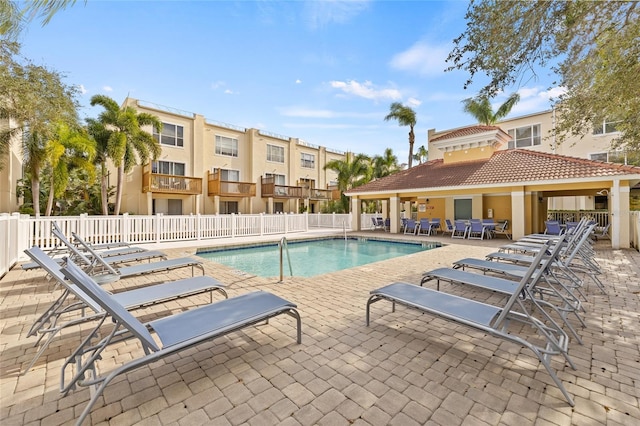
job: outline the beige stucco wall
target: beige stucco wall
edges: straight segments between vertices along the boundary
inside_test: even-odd
[[[10,148],[8,153],[4,159],[4,166],[0,173],[0,213],[10,213],[17,212],[21,201],[17,196],[16,189],[18,180],[22,177],[22,158],[19,138],[15,137],[10,143]],[[10,126],[14,127],[10,120],[2,119],[0,122],[0,130],[8,130]]]
[[[198,196],[189,195],[184,196],[153,193],[151,197],[158,199],[182,199],[183,214],[197,213],[208,214],[216,213],[216,202],[237,201],[240,213],[257,213],[269,211],[269,200],[261,197],[261,177],[268,173],[285,175],[285,185],[297,186],[301,179],[312,179],[316,188],[325,189],[330,182],[337,179],[336,173],[330,170],[324,170],[324,164],[334,159],[344,159],[345,155],[341,152],[306,143],[299,139],[260,131],[259,129],[249,129],[208,121],[204,116],[142,103],[129,97],[124,103],[142,112],[152,113],[163,122],[183,126],[184,147],[162,145],[162,153],[158,160],[185,163],[185,175],[203,179],[202,194]],[[251,198],[219,197],[209,196],[207,192],[207,172],[215,168],[233,170],[238,170],[242,182],[256,183],[256,196]],[[142,193],[142,166],[136,166],[126,177],[126,187],[122,210],[140,214],[150,214],[152,204],[146,193]],[[238,157],[215,154],[215,139],[217,135],[237,139],[238,143]],[[267,161],[267,145],[274,145],[284,148],[284,163]],[[296,212],[304,202],[293,199],[278,199],[271,202],[283,202],[285,212]],[[302,153],[314,155],[314,168],[302,167],[301,160]],[[113,170],[111,184],[115,186],[115,170]],[[320,208],[319,202],[313,202],[317,212]]]

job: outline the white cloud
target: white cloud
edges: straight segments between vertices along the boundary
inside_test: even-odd
[[[518,90],[521,99],[514,107],[510,115],[521,115],[550,109],[553,101],[566,92],[566,88],[562,87],[556,87],[546,90],[539,86],[535,87],[523,87]],[[498,108],[501,102],[497,102],[494,108]]]
[[[78,89],[82,95],[86,94],[87,92],[87,90],[83,84],[79,84],[81,85],[78,85]]]
[[[412,97],[411,97],[407,99],[407,105],[411,107],[417,107],[421,105],[422,103],[422,101]]]
[[[322,28],[332,23],[344,24],[359,14],[367,8],[369,4],[369,0],[324,0],[322,1],[315,1],[305,2],[305,14],[309,27],[313,29]]]
[[[106,92],[112,92],[113,90],[113,88],[109,86],[103,86],[104,87],[102,89]]]
[[[376,101],[388,99],[393,100],[399,100],[401,97],[401,92],[394,88],[384,88],[378,89],[372,82],[368,81],[361,83],[352,80],[350,81],[332,81],[329,83],[331,87],[342,91],[347,94],[353,95],[367,99],[371,99]]]
[[[226,94],[234,94],[234,92],[233,91],[229,89],[225,89],[224,92]]]
[[[303,82],[299,79],[296,79],[295,83],[297,84],[301,84]]]
[[[412,72],[422,75],[439,75],[444,74],[444,71],[447,66],[446,59],[451,49],[450,44],[438,46],[428,44],[427,42],[422,41],[416,43],[408,49],[393,56],[390,62],[390,66],[395,69]]]

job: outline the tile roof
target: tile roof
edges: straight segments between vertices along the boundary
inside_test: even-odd
[[[498,130],[503,131],[499,126],[475,125],[477,126],[470,126],[459,129],[453,131],[429,140],[429,143],[431,143],[448,139],[452,139],[461,137],[470,136],[476,134],[480,134],[485,132]]]
[[[637,175],[640,181],[640,167],[596,161],[522,149],[510,149],[495,152],[490,158],[481,160],[444,164],[443,159],[433,160],[378,180],[373,181],[346,192],[349,195],[367,192],[394,191],[412,189],[484,185],[490,186],[506,183],[518,183],[601,177],[604,178],[623,175]]]

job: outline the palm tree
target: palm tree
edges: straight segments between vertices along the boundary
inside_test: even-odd
[[[418,148],[417,153],[412,157],[421,164],[429,159],[428,158],[428,151],[425,147],[424,145],[423,145]]]
[[[463,101],[464,107],[464,111],[470,114],[477,119],[480,124],[489,125],[493,125],[506,116],[520,99],[520,95],[517,93],[513,93],[509,97],[498,109],[495,113],[494,113],[488,97],[480,95],[474,98],[468,98]]]
[[[105,126],[109,133],[106,150],[117,171],[116,200],[114,214],[118,215],[120,211],[125,172],[129,172],[137,163],[136,155],[139,159],[141,164],[145,164],[150,160],[154,160],[158,158],[161,152],[161,147],[151,133],[142,130],[143,126],[150,125],[161,131],[163,125],[156,116],[146,113],[138,113],[133,107],[127,106],[122,108],[112,99],[104,95],[96,95],[91,98],[91,106],[99,105],[106,109],[99,116],[98,120]]]
[[[337,174],[338,188],[341,192],[341,199],[344,211],[349,213],[349,200],[343,193],[350,189],[361,185],[367,182],[370,178],[371,174],[369,164],[370,158],[363,154],[355,154],[347,152],[344,160],[335,159],[328,162],[324,167],[325,171],[327,169],[335,171]]]
[[[108,202],[109,198],[108,175],[108,161],[111,156],[109,152],[109,141],[110,131],[99,121],[92,118],[86,119],[88,132],[94,140],[96,145],[96,154],[94,158],[94,164],[100,168],[100,192],[101,210],[103,215],[109,215]]]
[[[95,179],[94,175],[93,158],[95,155],[95,142],[89,138],[87,134],[77,130],[72,129],[64,123],[58,123],[54,138],[49,140],[45,149],[46,153],[48,166],[50,167],[50,180],[49,195],[45,215],[50,217],[53,207],[54,197],[60,197],[65,191],[69,182],[69,171],[72,167],[84,169],[88,174],[90,182]]]
[[[390,175],[396,172],[400,169],[397,158],[393,153],[392,148],[387,148],[382,156],[375,156],[372,161],[373,171],[373,178],[382,178],[386,176]]]
[[[390,119],[397,120],[400,126],[410,126],[409,137],[409,156],[408,165],[410,169],[412,167],[413,149],[415,140],[414,127],[416,124],[416,113],[409,107],[404,106],[398,102],[393,102],[390,107],[390,113],[385,117],[385,121],[392,120]]]
[[[42,19],[42,25],[46,25],[51,19],[56,12],[74,4],[77,0],[33,0],[26,2],[20,2],[12,0],[0,0],[0,35],[12,38],[17,36],[20,32],[24,23],[38,17]]]

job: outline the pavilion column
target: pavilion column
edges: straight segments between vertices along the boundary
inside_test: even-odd
[[[360,199],[356,196],[351,196],[351,231],[359,231],[361,228],[361,216],[362,210],[361,206],[362,204]]]
[[[381,206],[381,211],[383,218],[389,217],[389,204],[388,200],[385,199],[381,201],[382,208]]]
[[[611,207],[611,214],[610,221],[611,225],[609,234],[611,239],[612,249],[630,248],[629,226],[630,220],[629,204],[630,200],[630,190],[629,186],[620,186],[620,180],[614,180],[613,186],[609,192],[609,204]]]
[[[520,190],[511,192],[512,216],[512,221],[511,225],[512,237],[515,240],[524,237],[526,228],[525,221],[526,216],[525,207],[525,194],[523,190]]]
[[[390,222],[390,233],[399,233],[400,227],[400,205],[401,205],[399,197],[391,197],[389,202],[390,206],[389,216]]]

